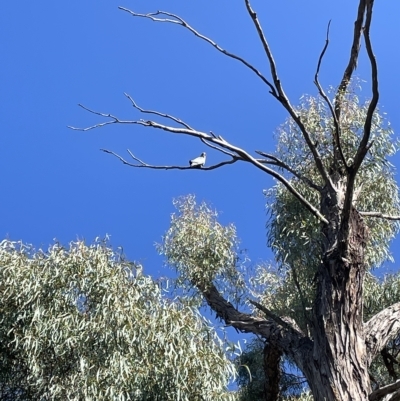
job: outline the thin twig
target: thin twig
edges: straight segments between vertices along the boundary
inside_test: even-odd
[[[183,126],[188,129],[194,129],[187,124],[187,123],[180,119],[168,114],[162,113],[157,111],[142,109],[144,108],[139,107],[130,95],[124,92],[124,94],[130,101],[133,107],[138,110],[142,113],[144,113],[161,116],[161,117],[169,119]]]
[[[241,57],[224,49],[215,42],[209,38],[202,34],[201,34],[180,17],[172,13],[167,12],[163,11],[158,11],[153,13],[143,14],[137,13],[123,7],[118,7],[119,9],[124,11],[130,14],[135,17],[140,17],[149,19],[153,21],[170,23],[179,25],[187,29],[199,38],[207,42],[220,52],[229,57],[237,60],[243,64],[255,73],[264,83],[268,85],[270,89],[270,93],[275,97],[277,97],[276,91],[274,87],[263,75],[260,71],[247,61]],[[162,15],[169,16],[175,19],[163,18],[156,18],[157,15],[164,16]]]
[[[251,300],[249,300],[249,302],[262,312],[269,318],[273,320],[281,326],[290,330],[294,330],[298,331],[293,326],[274,313],[269,310],[258,302]]]
[[[333,137],[334,139],[333,143],[334,149],[335,161],[337,158],[337,152],[339,153],[339,157],[342,162],[347,170],[348,168],[347,163],[343,154],[341,143],[341,128],[338,120],[335,113],[332,103],[320,84],[319,79],[319,73],[322,61],[328,47],[329,43],[329,33],[331,21],[329,21],[327,28],[326,39],[325,44],[321,53],[319,57],[316,71],[314,79],[314,82],[317,87],[321,97],[324,99],[331,113],[334,122],[335,130]]]
[[[282,168],[286,170],[305,183],[310,187],[320,192],[322,191],[322,187],[316,184],[311,180],[297,172],[281,160],[278,158],[270,154],[260,151],[254,151],[259,154],[261,154],[260,155],[272,160],[272,162],[268,161],[259,161],[262,163],[272,164]]]
[[[384,214],[380,212],[369,212],[359,211],[359,214],[364,217],[381,218],[381,219],[394,220],[392,221],[400,220],[400,216],[396,216]]]
[[[93,129],[102,127],[107,125],[119,123],[127,123],[129,122],[120,120],[115,116],[108,113],[95,112],[97,111],[92,110],[81,104],[78,104],[78,106],[91,113],[105,118],[111,118],[111,121],[107,121],[103,123],[99,123],[85,128],[81,128],[70,126],[67,127],[73,130],[85,131],[83,132],[85,132]],[[136,122],[131,121],[129,123],[133,124]]]
[[[218,146],[216,146],[210,143],[206,140],[202,138],[201,137],[201,141],[206,145],[209,147],[214,149],[231,157],[239,160],[241,158],[231,152],[228,151]],[[215,135],[214,138],[218,139],[217,135],[216,137]]]
[[[253,157],[243,149],[235,146],[231,144],[219,136],[215,138],[213,135],[192,129],[168,126],[151,120],[132,120],[126,121],[120,120],[116,117],[111,115],[97,112],[84,107],[87,110],[97,115],[104,117],[112,118],[112,121],[104,123],[100,123],[88,128],[70,128],[77,130],[85,131],[103,126],[107,124],[119,123],[124,124],[134,124],[141,125],[145,127],[150,127],[176,134],[186,135],[195,137],[201,140],[205,140],[230,151],[237,155],[237,159],[235,158],[231,161],[223,162],[222,165],[231,164],[239,160],[251,163],[259,169],[272,176],[282,183],[310,212],[322,222],[326,224],[328,223],[327,219],[322,215],[320,211],[309,202],[304,196],[299,193],[287,179],[280,174],[265,165]],[[176,166],[158,166],[158,168],[175,167]],[[209,168],[207,169],[215,169],[217,165]]]
[[[111,151],[107,149],[99,149],[104,152],[112,155],[119,159],[122,163],[131,167],[141,168],[145,168],[161,170],[198,170],[207,171],[216,169],[226,165],[232,164],[238,161],[240,159],[235,159],[224,161],[214,165],[205,167],[178,166],[169,166],[153,165],[146,163],[140,159],[135,156],[129,149],[127,150],[131,157],[140,164],[134,164],[129,162],[121,156],[115,152]]]
[[[289,100],[284,91],[280,80],[278,76],[276,64],[272,54],[271,50],[264,34],[256,13],[252,8],[249,0],[245,0],[245,3],[248,13],[252,20],[261,41],[269,62],[272,77],[278,94],[277,99],[288,112],[301,131],[306,142],[312,154],[318,170],[324,181],[332,186],[332,183],[328,173],[324,166],[320,155],[316,147],[311,139],[310,133],[308,131],[293,107],[290,103]]]

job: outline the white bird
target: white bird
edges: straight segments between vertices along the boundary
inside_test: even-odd
[[[197,167],[202,168],[200,167],[204,166],[206,159],[206,154],[204,151],[200,156],[189,161],[190,167]]]

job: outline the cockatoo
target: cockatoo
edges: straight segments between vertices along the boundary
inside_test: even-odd
[[[206,159],[206,154],[204,151],[200,156],[189,161],[190,167],[196,167],[200,168],[203,166],[204,166]]]

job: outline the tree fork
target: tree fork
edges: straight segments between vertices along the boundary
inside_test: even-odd
[[[321,204],[321,208],[330,224],[322,228],[322,233],[325,238],[322,261],[317,274],[317,294],[314,306],[314,347],[310,373],[314,379],[309,382],[316,400],[366,400],[371,390],[366,347],[363,331],[363,286],[365,271],[364,250],[367,237],[367,231],[364,221],[354,207],[351,208],[348,226],[341,224],[342,209],[344,197],[340,191],[327,190]],[[338,187],[346,187],[339,183]],[[319,380],[315,380],[316,376],[320,376]],[[343,233],[344,228],[347,232]]]

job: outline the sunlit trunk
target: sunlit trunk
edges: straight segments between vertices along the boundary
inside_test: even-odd
[[[351,209],[348,229],[341,219],[342,213],[342,193],[326,193],[322,200],[322,209],[330,224],[323,228],[324,241],[323,246],[323,256],[317,276],[317,296],[315,301],[313,322],[314,328],[314,346],[312,360],[308,368],[310,372],[304,372],[309,379],[309,383],[316,400],[331,400],[350,401],[367,400],[371,390],[367,364],[366,348],[363,331],[363,285],[365,273],[364,248],[367,234],[365,225],[361,217],[355,209]]]

